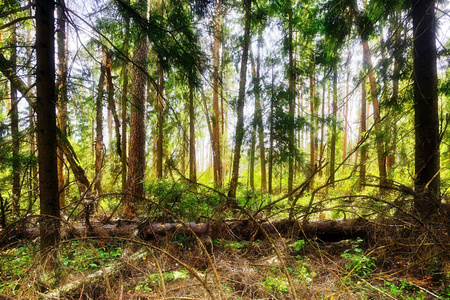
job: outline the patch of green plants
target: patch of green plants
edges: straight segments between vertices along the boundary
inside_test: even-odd
[[[235,241],[223,240],[215,239],[211,242],[216,245],[223,248],[234,251],[240,251],[246,248],[246,244],[247,246],[248,242],[243,242]]]
[[[216,194],[204,191],[192,192],[187,184],[182,182],[174,182],[167,180],[159,180],[145,185],[146,195],[152,195],[155,202],[158,203],[158,206],[151,204],[150,205],[147,213],[154,216],[157,215],[163,218],[173,219],[173,215],[167,213],[167,210],[174,214],[178,218],[184,221],[193,221],[197,220],[199,216],[209,216],[212,214],[213,210],[220,202],[220,196]]]
[[[370,273],[372,273],[376,266],[376,261],[375,257],[365,255],[364,250],[360,246],[363,239],[359,238],[354,242],[352,244],[352,248],[344,251],[345,252],[340,255],[347,260],[345,267],[346,270],[349,271],[349,275],[366,278]]]
[[[100,268],[99,258],[105,266],[109,266],[113,262],[122,255],[122,248],[120,244],[110,244],[103,247],[99,247],[94,250],[83,242],[74,241],[69,244],[65,245],[61,250],[61,255],[60,260],[61,264],[65,267],[71,268],[77,271],[82,272],[95,269]]]
[[[310,284],[317,275],[317,273],[313,271],[312,272],[311,266],[307,261],[303,260],[298,260],[300,261],[296,261],[297,265],[293,271],[292,269],[292,274],[297,278],[303,283]]]
[[[266,291],[273,293],[277,295],[281,295],[286,293],[289,292],[289,284],[286,278],[281,278],[277,276],[269,276],[263,281],[262,285],[268,290]]]
[[[161,282],[161,275],[158,273],[152,273],[147,276],[135,287],[135,291],[141,291],[145,290],[147,291],[151,291],[158,287],[160,282]],[[189,278],[189,273],[187,270],[183,269],[181,270],[177,270],[169,272],[166,272],[162,274],[162,279],[163,279],[165,283],[171,282],[180,279],[185,279]]]
[[[30,243],[25,245],[14,248],[10,248],[1,252],[0,253],[0,272],[2,279],[0,282],[0,293],[9,294],[7,293],[12,292],[19,287],[22,282],[23,277],[25,272],[34,264],[33,260],[38,257],[38,249],[36,245]]]

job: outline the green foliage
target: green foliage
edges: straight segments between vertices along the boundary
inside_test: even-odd
[[[362,242],[362,238],[358,238],[353,244],[351,249],[347,249],[341,256],[346,259],[347,259],[347,263],[345,265],[345,269],[349,271],[349,274],[346,276],[352,275],[365,278],[371,273],[372,273],[376,266],[376,259],[373,257],[366,256],[363,249],[358,245]]]
[[[265,288],[270,292],[271,292],[277,295],[281,295],[286,293],[289,292],[289,285],[288,281],[284,278],[277,277],[273,276],[268,276],[262,283]]]
[[[159,273],[152,273],[145,277],[143,281],[138,284],[135,288],[135,291],[142,291],[144,290],[151,291],[159,287],[159,283],[161,282],[161,277]],[[162,276],[165,283],[166,283],[177,280],[185,279],[189,278],[189,272],[184,269],[180,269],[182,270],[177,270],[163,273]]]
[[[187,184],[180,182],[173,182],[169,180],[159,180],[145,185],[146,194],[153,196],[153,201],[159,204],[156,208],[152,203],[148,212],[148,213],[154,216],[173,219],[172,215],[161,209],[162,208],[168,210],[178,218],[184,221],[191,221],[195,220],[200,216],[209,216],[213,210],[220,202],[220,196],[213,193],[203,192],[195,193],[190,190]]]

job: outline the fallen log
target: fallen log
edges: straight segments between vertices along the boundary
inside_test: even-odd
[[[62,232],[62,238],[69,238],[85,236],[96,237],[103,239],[118,237],[138,237],[142,240],[149,241],[178,234],[189,235],[195,234],[200,237],[209,237],[213,239],[240,240],[265,239],[263,230],[272,236],[277,236],[287,238],[304,238],[315,239],[319,241],[330,242],[348,239],[354,239],[358,237],[367,238],[380,226],[398,226],[391,220],[371,221],[363,219],[335,220],[311,220],[304,225],[297,220],[282,220],[264,221],[239,220],[217,221],[198,223],[191,222],[185,223],[153,223],[148,221],[142,222],[133,222],[102,225],[93,225],[90,229],[85,226],[63,227]],[[20,233],[14,231],[15,239],[32,239],[39,236],[39,228],[31,227]],[[6,239],[0,239],[0,245],[5,243]],[[8,235],[7,232],[3,232],[2,236]]]

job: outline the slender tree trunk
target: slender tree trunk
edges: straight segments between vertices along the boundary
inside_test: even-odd
[[[238,182],[240,158],[241,154],[241,148],[244,135],[244,106],[245,96],[246,80],[248,56],[248,52],[250,40],[250,22],[251,4],[251,0],[243,0],[244,12],[244,34],[240,76],[239,93],[237,107],[237,118],[234,153],[232,174],[228,195],[232,199],[236,199],[236,191]]]
[[[121,154],[121,166],[122,170],[121,174],[122,194],[122,203],[126,203],[127,185],[127,170],[128,168],[127,163],[128,159],[127,150],[127,135],[128,113],[127,107],[128,105],[128,65],[125,61],[122,70],[123,77],[122,96],[121,106],[122,110],[121,112],[122,126],[122,141],[121,145],[122,149]],[[125,28],[124,53],[125,57],[129,57],[129,52],[128,48],[129,42],[130,20],[126,15],[125,17]]]
[[[367,118],[366,107],[367,109],[366,100],[366,79],[365,77],[361,83],[362,94],[361,92],[361,103],[360,126],[360,139],[362,139],[367,130]],[[360,165],[359,182],[360,190],[363,190],[366,183],[366,165],[368,149],[368,145],[364,144],[360,148]]]
[[[323,121],[320,128],[320,137],[319,158],[319,168],[321,168],[319,172],[318,171],[318,176],[321,177],[323,176],[323,172],[322,165],[324,155],[325,147],[324,134],[326,123]],[[327,103],[325,94],[326,92],[326,82],[327,81],[323,80],[322,89],[322,97],[321,114],[322,120],[324,120],[325,120],[325,108]],[[329,92],[329,87],[328,90]]]
[[[330,170],[329,183],[334,186],[335,179],[335,175],[336,153],[337,127],[337,65],[333,65],[333,89],[332,112],[332,123],[331,134],[330,157]]]
[[[348,132],[348,122],[349,100],[349,94],[350,72],[350,49],[349,49],[347,58],[346,67],[346,88],[344,114],[344,128],[343,145],[342,158],[343,162],[346,159],[347,155]],[[345,163],[342,168],[345,169]]]
[[[189,178],[195,189],[197,181],[196,155],[196,148],[195,125],[195,114],[194,91],[194,86],[192,81],[190,81],[189,84],[189,142]]]
[[[251,132],[251,143],[249,151],[249,181],[251,190],[255,190],[254,173],[255,175],[255,160],[256,140],[256,130],[255,115],[255,111],[253,121]]]
[[[18,102],[17,91],[11,83],[10,85],[11,108],[10,113],[11,123],[12,153],[12,215],[15,217],[19,217],[20,211],[20,203],[21,185],[20,178],[21,176],[19,156],[20,146],[19,118],[18,109]],[[12,43],[11,63],[14,70],[16,73],[16,62],[17,58],[16,47],[17,46],[16,39],[16,25],[12,25]]]
[[[273,58],[272,60],[271,71],[272,72],[271,81],[271,90],[270,109],[269,124],[270,122],[269,143],[269,150],[268,173],[268,188],[269,194],[273,194],[273,189],[272,185],[273,179],[273,163],[274,141],[274,104],[275,100],[274,85],[273,62]]]
[[[386,184],[387,175],[386,168],[386,160],[385,147],[383,139],[383,135],[381,123],[380,110],[379,103],[377,95],[377,88],[374,75],[373,70],[370,51],[368,42],[362,36],[362,41],[364,57],[364,61],[367,66],[367,71],[369,79],[370,87],[370,91],[373,108],[375,133],[376,144],[376,148],[380,181],[381,191]]]
[[[287,6],[288,4],[288,44],[289,66],[288,74],[289,78],[288,98],[289,108],[289,117],[291,120],[290,125],[288,131],[288,146],[289,150],[288,169],[288,192],[289,196],[288,198],[289,202],[293,202],[293,197],[291,194],[293,190],[295,152],[296,154],[295,147],[294,120],[295,120],[295,75],[294,68],[295,68],[293,40],[293,20],[292,1],[289,0]]]
[[[112,133],[111,125],[111,121],[114,120],[114,124],[116,143],[116,152],[120,157],[122,154],[121,137],[120,126],[120,122],[119,117],[117,113],[116,106],[114,98],[114,88],[112,74],[112,61],[110,53],[107,48],[103,48],[106,53],[106,71],[105,75],[106,75],[107,92],[108,98],[107,96],[108,112],[108,123],[109,137],[110,141],[113,138]]]
[[[260,68],[260,49],[262,42],[262,38],[263,37],[259,36],[258,41],[258,45],[256,61],[256,66],[253,58],[250,51],[251,58],[253,82],[254,86],[255,94],[255,117],[254,121],[257,128],[258,139],[259,145],[260,163],[261,175],[261,191],[263,192],[267,191],[267,184],[266,163],[265,152],[264,131],[262,115],[261,98]]]
[[[133,203],[144,196],[143,184],[146,164],[145,157],[145,116],[146,92],[147,78],[146,74],[147,70],[149,46],[147,36],[144,28],[139,27],[137,33],[135,46],[133,54],[133,60],[135,64],[132,73],[133,78],[132,82],[131,99],[130,139],[129,142],[129,166],[127,184],[130,195],[126,198],[124,216],[131,217],[135,215],[135,211]],[[137,4],[140,16],[146,20],[148,7],[146,0],[139,0]]]
[[[102,171],[104,154],[103,131],[103,100],[105,80],[106,69],[107,51],[106,47],[102,47],[102,55],[101,68],[98,87],[96,102],[96,122],[95,153],[95,178],[94,189],[97,195],[101,195],[102,191]]]
[[[414,207],[418,214],[423,218],[427,218],[437,212],[440,206],[441,201],[440,196],[440,153],[439,148],[440,144],[439,127],[439,109],[437,83],[436,48],[436,35],[435,0],[413,0],[412,13],[413,22],[414,50],[414,100],[415,122],[415,189],[416,195],[414,201]]]
[[[221,18],[222,0],[218,0],[216,4],[213,30],[214,39],[213,52],[213,109],[212,124],[213,140],[212,144],[213,150],[213,164],[214,180],[216,187],[222,187],[223,181],[222,174],[223,176],[222,167],[220,133],[220,117],[221,115],[219,107],[219,69],[220,59],[221,29]]]
[[[58,68],[57,87],[58,103],[57,101],[58,112],[57,119],[58,125],[63,134],[67,135],[67,101],[68,103],[67,94],[67,58],[66,35],[66,27],[65,4],[64,0],[58,0],[57,7],[57,36],[58,58]],[[65,205],[65,164],[64,155],[61,149],[58,147],[58,159],[57,163],[58,167],[59,202],[62,209]]]
[[[164,135],[163,137],[164,129],[163,131],[164,125],[164,101],[163,97],[164,85],[164,75],[163,70],[161,64],[159,67],[159,91],[157,97],[157,113],[158,117],[157,126],[158,133],[157,131],[156,150],[156,162],[157,178],[162,179],[164,175],[163,172],[163,159],[164,151],[163,147]]]
[[[315,107],[315,70],[315,64],[312,60],[310,64],[311,69],[310,80],[310,101],[311,125],[312,127],[310,131],[310,172],[312,175],[315,171],[316,165],[316,155],[315,151],[316,147],[315,134],[315,129],[316,129],[314,125],[317,118],[314,116],[316,108]],[[312,189],[314,186],[314,178],[312,178],[310,182],[310,188]]]
[[[40,212],[41,216],[40,225],[40,243],[42,256],[41,260],[45,269],[50,270],[54,269],[57,263],[56,252],[54,248],[59,243],[60,237],[60,210],[58,192],[57,154],[56,131],[56,113],[55,109],[56,97],[55,77],[54,20],[54,1],[50,0],[36,0],[36,52],[37,62],[36,77],[37,97],[36,108],[37,118],[39,175],[40,193]]]

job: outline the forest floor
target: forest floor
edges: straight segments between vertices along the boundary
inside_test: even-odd
[[[146,242],[125,238],[98,239],[77,238],[63,242],[60,246],[60,271],[56,281],[39,273],[39,254],[36,243],[28,241],[2,248],[0,254],[0,299],[300,299],[450,299],[449,274],[446,265],[438,256],[425,260],[419,260],[415,254],[398,252],[384,252],[385,246],[369,248],[361,238],[334,242],[324,242],[318,239],[292,239],[273,236],[269,239],[249,241],[203,238],[199,240],[183,233],[176,233]]]

